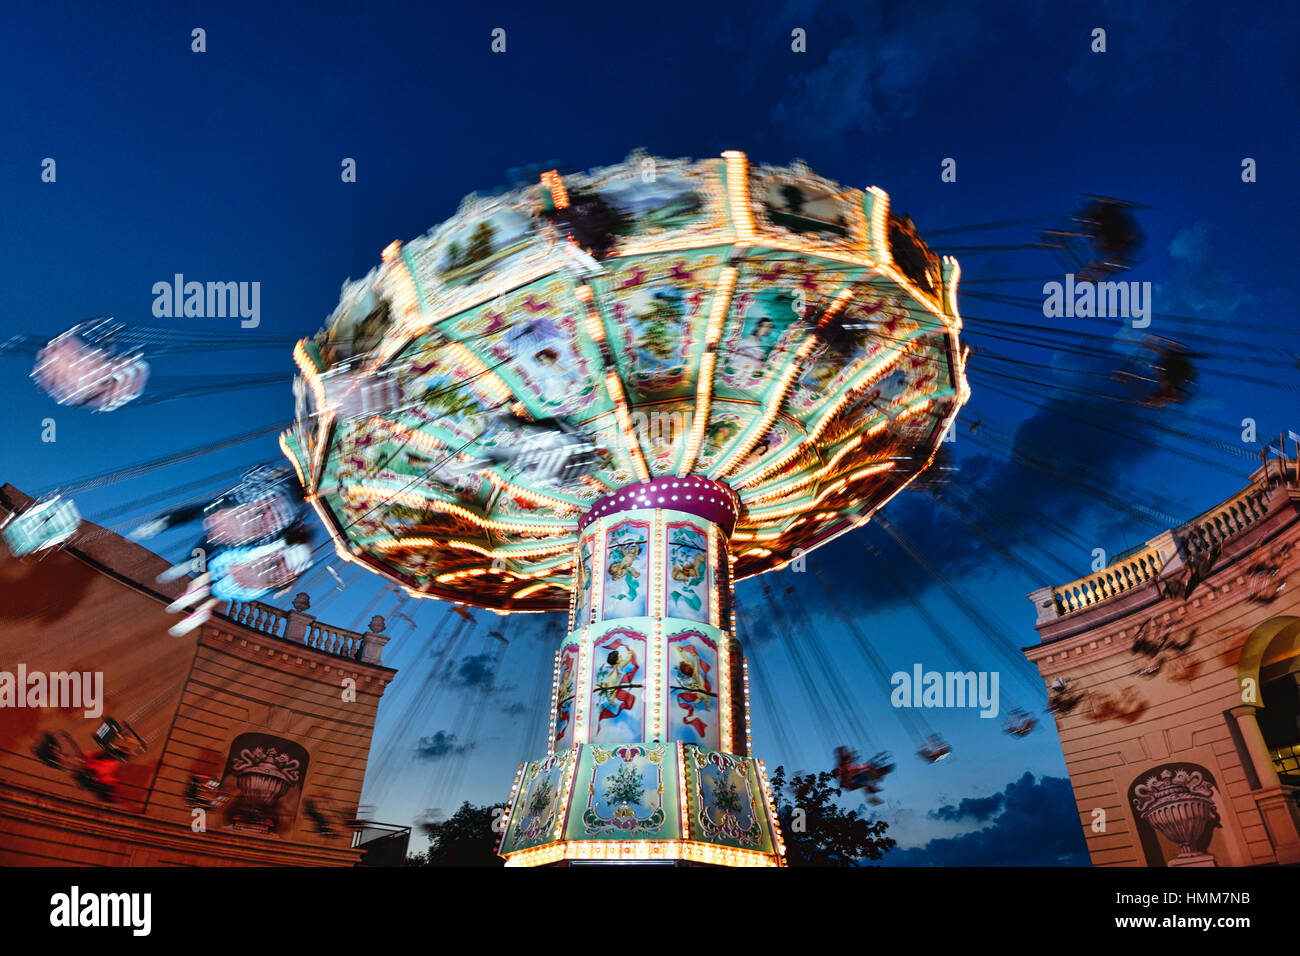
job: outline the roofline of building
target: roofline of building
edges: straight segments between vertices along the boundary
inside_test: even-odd
[[[186,590],[189,578],[183,577],[175,581],[160,583],[155,580],[157,575],[172,566],[170,562],[148,549],[113,531],[83,519],[76,532],[60,549],[104,575],[166,607]],[[212,617],[220,619],[222,628],[235,628],[261,639],[270,639],[294,647],[297,653],[317,654],[327,663],[345,659],[352,665],[386,675],[385,682],[397,673],[395,669],[359,659],[331,653],[249,627],[225,613],[231,608],[228,604],[225,611],[215,611]],[[0,485],[0,517],[25,509],[38,501],[8,483]]]
[[[1190,572],[1189,563],[1208,557],[1212,575],[1252,554],[1300,518],[1300,481],[1279,472],[1275,461],[1257,470],[1241,490],[1198,515],[1165,531],[1100,570],[1063,585],[1043,587],[1027,595],[1039,613],[1035,626],[1041,641],[1021,648],[1027,654],[1163,600],[1166,582]],[[1279,514],[1290,513],[1290,521],[1278,521]],[[1297,465],[1286,462],[1288,472]]]

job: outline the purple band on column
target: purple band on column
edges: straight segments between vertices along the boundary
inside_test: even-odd
[[[694,476],[681,477],[666,476],[625,486],[617,491],[598,500],[579,519],[580,533],[591,521],[603,516],[636,509],[664,508],[691,514],[716,524],[728,539],[735,527],[740,506],[738,496],[724,483]]]

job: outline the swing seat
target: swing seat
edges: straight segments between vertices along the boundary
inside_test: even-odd
[[[936,763],[951,754],[951,747],[944,742],[941,738],[936,735],[928,739],[922,747],[918,749],[918,756],[929,763]]]
[[[304,545],[287,546],[283,542],[252,548],[234,548],[220,553],[209,562],[209,569],[213,576],[212,595],[220,600],[244,602],[257,599],[266,594],[288,586],[311,566],[311,549]]]
[[[1023,737],[1033,731],[1037,724],[1037,719],[1021,709],[1017,708],[1008,715],[1008,719],[1004,727],[1005,732],[1012,736]]]
[[[295,518],[295,511],[282,496],[278,495],[249,503],[220,509],[207,516],[203,522],[205,531],[212,542],[218,544],[238,544],[275,534],[291,524]]]
[[[40,502],[7,521],[3,527],[3,535],[12,553],[16,557],[57,546],[67,541],[76,531],[80,524],[81,517],[73,501],[57,497]]]
[[[129,724],[120,723],[112,717],[106,717],[94,735],[94,740],[107,755],[124,762],[142,754],[147,749],[145,743]]]
[[[117,356],[105,348],[87,343],[79,336],[80,326],[55,338],[38,353],[31,377],[59,404],[84,405],[98,412],[111,411],[135,399],[142,393],[149,377],[149,366],[140,355]]]

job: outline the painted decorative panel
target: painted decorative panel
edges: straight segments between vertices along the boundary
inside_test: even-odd
[[[691,792],[691,824],[692,838],[722,845],[771,853],[769,831],[762,795],[751,763],[748,759],[687,746],[686,751],[690,777],[688,785]]]
[[[754,399],[760,397],[779,376],[787,361],[809,329],[809,321],[801,316],[800,303],[816,302],[817,289],[803,290],[799,274],[784,263],[771,266],[748,266],[738,281],[720,351],[721,356],[715,377],[715,391],[720,397]]]
[[[861,210],[861,193],[819,176],[797,161],[788,168],[763,166],[753,170],[750,181],[753,197],[758,200],[755,211],[759,228],[821,248],[849,251],[861,249],[866,239],[864,217]]]
[[[611,838],[618,839],[673,838],[677,836],[677,776],[675,764],[675,749],[666,744],[627,744],[607,749],[597,746],[584,747],[578,774],[577,800],[570,816],[569,839]]]
[[[594,559],[595,535],[586,535],[581,539],[577,559],[577,609],[574,626],[580,627],[590,623],[592,606],[593,564]]]
[[[718,651],[716,642],[703,632],[691,629],[669,635],[667,641],[668,739],[715,749],[720,748],[720,728],[718,706],[718,691],[720,676],[718,669]]]
[[[573,743],[574,730],[576,683],[579,654],[579,644],[567,644],[559,650],[559,668],[554,726],[554,737],[551,747],[552,751],[570,748]]]
[[[577,750],[567,750],[527,764],[522,775],[506,838],[501,849],[501,853],[510,853],[530,847],[552,842],[558,839],[557,828],[568,804],[569,771],[573,765]]]
[[[719,176],[721,164],[715,161],[700,162],[654,157],[636,149],[621,163],[614,166],[566,175],[565,180],[571,202],[579,202],[588,197],[595,197],[610,211],[618,226],[615,235],[617,255],[621,258],[686,237],[723,240],[731,234],[726,199]]]
[[[693,379],[698,373],[698,346],[703,333],[703,314],[708,302],[700,287],[712,282],[720,264],[716,255],[682,256],[670,258],[660,257],[648,261],[624,260],[610,282],[611,343],[626,383],[629,400],[635,403],[682,397],[693,392]]]
[[[646,636],[628,628],[615,628],[594,640],[592,658],[593,681],[589,712],[587,743],[612,743],[635,742],[644,740],[645,690],[647,663]]]
[[[606,559],[603,582],[602,619],[645,616],[647,605],[650,524],[645,521],[627,520],[609,527],[606,539]]]
[[[517,291],[447,323],[445,331],[458,340],[471,342],[488,353],[495,372],[508,383],[537,418],[561,414],[589,417],[597,408],[601,393],[593,368],[600,355],[580,335],[581,304],[565,281],[547,281]],[[511,334],[501,334],[505,328],[512,328]]]
[[[705,623],[709,622],[709,600],[711,581],[708,533],[703,525],[686,521],[667,523],[667,558],[665,572],[666,615]]]
[[[261,732],[240,734],[230,746],[220,790],[235,795],[225,809],[224,822],[232,829],[260,833],[284,834],[288,832],[295,817],[310,759],[307,750],[298,743]]]

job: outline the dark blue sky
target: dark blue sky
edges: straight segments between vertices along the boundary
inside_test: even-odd
[[[539,163],[579,169],[618,161],[636,146],[662,156],[707,156],[734,147],[765,163],[803,157],[817,172],[855,186],[879,185],[926,230],[1070,210],[1085,192],[1143,202],[1148,255],[1130,278],[1155,284],[1153,333],[1186,341],[1208,355],[1194,402],[1156,415],[995,376],[1109,390],[1107,361],[980,337],[1008,331],[980,320],[1046,325],[1041,313],[970,296],[991,290],[1042,302],[1042,281],[991,283],[984,280],[1062,272],[1044,251],[961,253],[974,394],[962,418],[985,423],[975,437],[959,430],[954,484],[1007,519],[964,511],[1038,574],[1008,561],[926,497],[900,498],[888,512],[934,563],[1004,631],[1006,648],[1035,641],[1027,590],[1086,572],[1094,546],[1112,553],[1157,533],[1091,490],[1186,518],[1242,486],[1259,446],[1240,441],[1241,419],[1254,417],[1262,436],[1300,427],[1296,410],[1296,17],[1289,5],[858,3],[588,5],[521,11],[507,5],[339,4],[30,5],[3,13],[3,114],[0,339],[19,332],[52,335],[90,315],[109,313],[133,324],[238,333],[238,320],[153,318],[151,286],[180,272],[193,279],[261,282],[262,327],[244,332],[253,348],[157,359],[162,384],[196,376],[246,377],[291,370],[290,355],[258,340],[311,334],[331,311],[344,278],[363,276],[392,238],[411,239],[451,214],[465,193],[506,183],[512,169]],[[389,656],[403,671],[385,701],[367,791],[381,819],[407,823],[423,810],[503,799],[518,761],[540,753],[543,730],[528,723],[535,696],[549,688],[551,646],[534,618],[509,622],[509,647],[490,681],[484,676],[499,619],[483,619],[458,651],[455,676],[428,707],[414,703],[445,608],[405,602],[415,628],[391,616],[397,599],[351,568],[343,594],[319,573],[310,585],[322,618],[349,627],[375,611],[391,615]],[[952,759],[926,767],[810,575],[782,573],[770,583],[806,597],[817,639],[841,665],[872,743],[899,758],[880,811],[912,862],[1026,862],[1025,847],[1077,860],[1068,788],[1042,779],[1065,775],[1052,725],[1016,741],[967,711],[929,716],[955,746]],[[29,382],[23,361],[0,355],[8,420],[0,445],[3,478],[31,493],[290,418],[289,387],[250,389],[97,415],[57,407]],[[814,556],[891,669],[956,667],[909,605],[881,583],[859,541],[842,540]],[[771,672],[775,702],[755,699],[754,743],[770,767],[822,768],[839,737],[815,721],[808,690],[792,678],[777,634],[744,634]],[[188,501],[242,465],[278,457],[269,437],[76,497],[87,518],[125,529],[156,505],[125,506],[178,488],[169,500]],[[885,551],[978,665],[1003,671],[1003,687],[1024,706],[1041,708],[1041,687],[1013,674],[986,634],[872,527],[862,537]],[[1132,329],[1054,319],[1086,347],[1134,353]],[[934,246],[1027,242],[1035,231],[947,235]],[[1058,841],[1013,822],[1039,799],[1052,809]],[[1083,479],[1083,486],[1029,468],[1004,453],[1014,435],[1018,450]],[[157,541],[159,551],[180,558],[190,542],[180,533]],[[739,595],[761,619],[759,588],[746,584]],[[1107,29],[1107,53],[1089,52],[1093,27]],[[357,159],[357,183],[340,182],[342,158]],[[192,28],[207,30],[207,53],[190,52]],[[944,157],[957,159],[957,183],[939,181]],[[507,53],[489,52],[493,28],[506,29]],[[1241,182],[1242,158],[1258,161],[1258,182]],[[40,182],[43,158],[57,160],[57,183]],[[1035,512],[1069,527],[1068,537],[1031,520]],[[56,419],[58,441],[40,442],[43,418]],[[790,51],[792,29],[807,31],[807,53]],[[790,750],[777,743],[773,716],[783,721]]]

